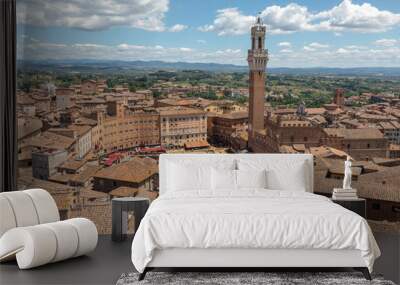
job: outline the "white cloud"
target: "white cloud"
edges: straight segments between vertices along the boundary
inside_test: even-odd
[[[216,54],[237,54],[241,53],[241,50],[239,49],[227,49],[223,50],[218,50],[217,49]]]
[[[311,30],[314,28],[310,22],[311,15],[306,7],[293,3],[291,3],[283,7],[275,5],[267,7],[261,12],[261,16],[264,22],[267,26],[269,31],[274,34],[289,33],[301,30]]]
[[[124,50],[145,50],[146,48],[146,46],[140,45],[131,45],[124,43],[117,45],[117,47],[118,49],[123,51]],[[109,46],[101,46],[106,48]]]
[[[344,32],[356,32],[369,33],[386,31],[400,25],[400,14],[384,10],[380,10],[367,2],[361,5],[353,4],[351,0],[343,0],[340,4],[329,9],[318,12],[310,12],[307,7],[295,3],[291,3],[285,6],[280,6],[276,5],[268,6],[261,12],[261,17],[267,28],[267,32],[271,34],[283,34],[304,31],[332,31],[335,35],[339,36]],[[218,33],[218,35],[241,35],[249,32],[251,26],[255,21],[255,16],[245,14],[237,8],[228,8],[217,11],[217,15],[213,23],[199,27],[199,30],[206,32],[213,31]]]
[[[185,52],[189,52],[193,51],[193,49],[184,47],[178,48],[181,49],[179,50]]]
[[[383,47],[374,49],[369,47],[349,45],[347,46],[335,48],[317,49],[310,51],[311,48],[307,46],[302,50],[295,50],[291,53],[275,53],[273,57],[271,57],[268,66],[291,67],[318,67],[322,66],[329,67],[371,67],[375,66],[384,67],[398,67],[400,64],[400,47]]]
[[[290,42],[282,42],[278,43],[278,46],[287,48],[292,46]]]
[[[323,48],[327,48],[330,46],[327,44],[323,44],[316,42],[312,42],[314,43],[311,43],[308,45],[309,47],[319,49]]]
[[[18,23],[39,26],[57,26],[89,30],[97,30],[106,29],[115,26],[126,26],[153,31],[163,31],[166,29],[163,21],[165,14],[168,10],[169,6],[169,0],[67,0],[17,0],[17,13]]]
[[[317,42],[313,42],[309,44],[304,46],[303,48],[305,51],[312,52],[317,51],[315,50],[325,49],[329,47],[330,46],[326,44],[322,44]]]
[[[168,29],[168,31],[173,32],[180,32],[188,28],[188,26],[187,25],[177,24],[173,26]]]
[[[172,62],[178,61],[195,62],[207,62],[241,64],[245,64],[246,55],[241,49],[207,50],[201,50],[185,47],[165,47],[158,45],[150,46],[122,43],[115,45],[102,45],[91,43],[83,43],[67,44],[40,42],[28,42],[23,45],[18,45],[18,59],[33,59],[37,60],[56,59],[86,59],[109,60],[160,60]]]
[[[351,0],[344,0],[338,5],[329,10],[320,12],[312,17],[315,19],[322,20],[318,25],[320,30],[326,30],[343,31],[347,30],[366,33],[375,32],[381,32],[386,31],[400,24],[400,15],[386,10],[380,10],[368,3],[365,3],[361,5],[353,4]]]
[[[122,43],[115,45],[104,45],[93,43],[78,43],[70,44],[27,41],[24,45],[17,45],[18,49],[18,59],[81,59],[114,60],[160,60],[172,62],[177,61],[227,63],[246,65],[246,52],[240,49],[231,48],[216,50],[207,50],[184,47],[165,47],[158,45],[150,46],[135,44]],[[313,48],[306,45],[304,49],[296,49],[284,48],[277,52],[270,54],[270,60],[267,67],[313,67],[317,66],[340,67],[392,66],[400,66],[400,46],[387,47],[379,46],[372,48],[367,46],[351,45],[340,47]]]
[[[311,52],[316,50],[316,49],[309,46],[305,46],[302,48],[306,51],[310,51]]]
[[[291,49],[286,49],[288,48],[284,49],[283,49],[278,52],[282,53],[291,53],[294,51]]]
[[[248,32],[249,28],[254,22],[256,18],[253,16],[248,16],[241,13],[238,8],[228,8],[222,9],[217,11],[217,15],[215,21],[214,19],[213,24],[201,26],[198,29],[203,32],[207,32],[212,31],[217,32],[218,35],[238,35],[243,34]]]
[[[395,39],[379,39],[381,40],[377,40],[373,43],[378,46],[389,47],[395,46],[395,45],[400,42],[399,41]]]
[[[339,54],[347,54],[351,52],[351,51],[345,48],[340,48],[336,50],[336,53]]]

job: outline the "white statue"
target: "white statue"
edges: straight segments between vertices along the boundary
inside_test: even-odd
[[[344,172],[343,189],[353,189],[351,188],[352,174],[352,164],[351,159],[348,155],[347,158],[344,164],[345,166]]]

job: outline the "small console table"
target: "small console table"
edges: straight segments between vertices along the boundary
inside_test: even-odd
[[[112,241],[122,241],[127,238],[128,222],[128,212],[131,211],[133,212],[135,219],[135,233],[137,229],[149,206],[150,202],[149,198],[135,197],[125,197],[121,198],[116,198],[112,199]]]

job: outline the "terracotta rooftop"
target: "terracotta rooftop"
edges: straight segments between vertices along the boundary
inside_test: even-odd
[[[306,108],[305,110],[308,116],[309,115],[321,115],[325,113],[326,111],[326,109],[324,108]]]
[[[358,175],[358,179],[352,182],[352,187],[358,190],[358,196],[364,198],[400,202],[400,192],[398,188],[400,184],[400,176],[397,174],[400,173],[400,166],[396,166],[394,167],[379,167],[378,171],[369,172]],[[342,179],[328,178],[326,177],[327,171],[332,164],[331,160],[323,159],[318,159],[315,169],[314,182],[314,191],[324,193],[332,193],[333,188],[337,187],[341,187]],[[361,165],[364,162],[356,161],[355,164]],[[339,165],[343,163],[342,159],[341,162],[334,163]],[[355,168],[361,168],[360,166]]]
[[[17,104],[20,105],[31,105],[35,104],[35,100],[32,99],[29,95],[25,94],[26,95],[21,95],[17,96]]]
[[[325,118],[326,117],[324,117],[321,115],[315,115],[313,116],[308,118],[309,120],[318,124],[325,124],[327,122]]]
[[[197,99],[174,99],[166,98],[168,99],[164,99],[158,100],[158,102],[172,106],[190,106],[198,102],[200,102],[201,101],[196,98]]]
[[[42,133],[40,136],[32,138],[30,144],[35,147],[51,149],[62,150],[69,149],[74,143],[76,141],[72,138],[46,131],[46,132]]]
[[[279,152],[281,153],[285,153],[289,154],[298,153],[298,151],[293,148],[293,146],[286,145],[282,145],[280,146],[279,147]]]
[[[109,195],[106,193],[98,191],[94,191],[94,190],[87,188],[85,188],[80,191],[80,196],[81,198],[92,199],[92,198],[99,199],[105,199],[109,198]]]
[[[207,113],[201,110],[192,108],[181,107],[177,106],[179,107],[161,107],[157,108],[157,109],[161,116],[170,116],[189,115],[204,115]]]
[[[363,197],[373,199],[385,200],[389,201],[400,202],[400,193],[399,189],[400,181],[400,166],[393,167],[387,167],[383,170],[376,172],[370,173],[363,175],[359,178],[359,184],[358,188]]]
[[[273,113],[278,115],[285,114],[294,114],[296,113],[296,109],[294,108],[284,108],[280,109],[275,109],[273,112]]]
[[[138,191],[136,195],[136,197],[143,197],[151,199],[149,200],[151,201],[155,200],[158,197],[159,193],[155,191],[149,191],[145,189],[138,189]]]
[[[384,139],[383,135],[378,129],[374,128],[351,129],[337,128],[325,128],[324,131],[328,136],[333,137],[342,137],[346,139]]]
[[[329,172],[336,174],[339,174],[344,175],[344,159],[328,158],[320,158],[320,162],[324,163]],[[362,170],[362,168],[361,167],[352,165],[352,175],[354,176],[358,176],[361,174]]]
[[[153,191],[149,191],[145,189],[140,189],[129,187],[118,187],[110,192],[109,194],[114,197],[143,197],[148,198],[152,201],[158,197],[158,192]]]
[[[55,183],[68,184],[68,183],[74,176],[74,174],[67,174],[69,173],[64,174],[60,173],[56,173],[48,178],[48,181],[55,182]]]
[[[138,188],[128,187],[123,186],[112,190],[112,191],[109,192],[109,195],[115,197],[132,197],[136,196],[137,192],[138,192]]]
[[[224,114],[218,115],[220,114],[216,114],[215,117],[219,117],[227,119],[232,119],[230,120],[237,119],[246,119],[250,116],[249,115],[247,111],[238,111],[240,112],[235,112]]]
[[[18,139],[22,139],[29,135],[38,131],[42,128],[43,125],[41,120],[37,118],[18,118]]]
[[[90,119],[85,117],[81,117],[75,120],[75,125],[85,125],[96,126],[97,124],[97,120]]]
[[[186,142],[184,146],[185,146],[186,149],[198,148],[202,148],[209,147],[209,143],[206,141],[202,140],[200,141]]]
[[[99,166],[91,165],[87,165],[84,169],[84,170],[76,174],[75,175],[72,180],[73,182],[84,183],[93,177],[97,172],[100,168]]]
[[[81,125],[71,124],[73,125],[69,125],[68,128],[70,130],[76,131],[76,132],[80,137],[84,135],[89,132],[92,128],[91,126],[85,125]]]
[[[158,173],[158,166],[156,161],[150,158],[142,158],[136,157],[131,160],[127,162],[123,162],[103,169],[97,172],[94,176],[96,178],[101,178],[136,183],[140,183]]]
[[[63,169],[75,171],[79,170],[79,169],[85,165],[86,161],[87,160],[78,160],[71,158],[68,159],[68,160],[61,164],[58,168]]]
[[[315,155],[313,156],[328,157],[334,157],[334,156],[342,158],[346,158],[348,155],[347,153],[341,150],[331,147],[323,146],[319,146],[321,147],[310,147],[309,149],[311,154]]]

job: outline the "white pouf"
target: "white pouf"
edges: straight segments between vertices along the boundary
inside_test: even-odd
[[[83,255],[93,251],[96,247],[98,239],[97,229],[93,222],[85,218],[76,218],[63,221],[59,221],[59,215],[57,207],[52,197],[47,191],[40,189],[32,189],[30,190],[0,193],[0,261],[10,260],[16,258],[18,265],[20,269],[26,269]]]

